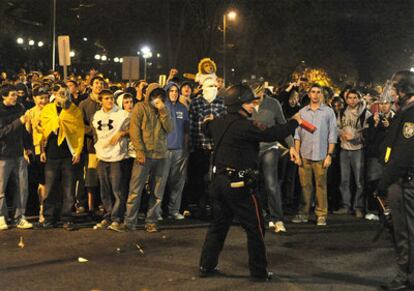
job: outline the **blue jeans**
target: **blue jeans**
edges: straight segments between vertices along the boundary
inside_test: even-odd
[[[364,179],[364,159],[363,150],[355,150],[353,151],[341,149],[340,156],[341,178],[340,190],[342,198],[342,203],[344,208],[351,209],[352,204],[354,209],[364,209],[363,189]],[[351,173],[352,171],[356,185],[356,191],[355,196],[353,204],[351,200],[352,195],[350,189]]]
[[[98,175],[100,183],[100,192],[101,198],[105,211],[104,219],[116,222],[121,222],[124,212],[125,205],[126,199],[123,194],[124,192],[122,188],[123,183],[121,165],[121,161],[115,162],[108,162],[100,161],[97,167]]]
[[[22,156],[18,158],[10,159],[0,160],[0,216],[8,216],[7,206],[6,201],[6,189],[8,182],[11,178],[15,179],[15,184],[17,188],[13,194],[13,208],[15,209],[15,213],[14,218],[17,219],[25,215],[26,207],[28,196],[28,176],[27,163]]]
[[[157,223],[158,214],[156,210],[160,205],[162,200],[163,192],[161,188],[161,184],[162,176],[164,171],[165,159],[156,159],[146,158],[146,162],[142,165],[135,161],[133,166],[131,180],[130,179],[129,192],[126,207],[125,223],[131,226],[135,226],[137,222],[137,215],[140,207],[142,191],[148,178],[150,178],[151,191],[148,210],[147,214],[146,223]]]
[[[168,207],[169,214],[172,215],[179,213],[182,198],[182,194],[186,178],[187,162],[187,156],[183,150],[179,149],[180,150],[168,150],[166,159],[165,164],[164,171],[161,183],[162,187],[160,191],[164,193],[164,190],[167,184],[168,184],[170,192]],[[158,214],[161,215],[161,207],[158,207]]]
[[[261,169],[263,176],[264,187],[265,193],[264,197],[267,197],[268,207],[270,216],[272,221],[283,221],[283,213],[281,191],[278,175],[278,166],[280,154],[278,149],[269,149],[262,154],[260,160]],[[264,202],[263,205],[267,205]]]
[[[53,222],[57,213],[56,212],[60,207],[58,206],[62,205],[61,210],[61,219],[65,222],[73,221],[72,208],[75,202],[75,168],[72,162],[72,158],[68,158],[60,159],[47,159],[45,167],[45,178],[46,198],[44,201],[44,213],[45,221]]]

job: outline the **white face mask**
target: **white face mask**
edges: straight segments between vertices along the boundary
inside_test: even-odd
[[[216,98],[218,90],[217,87],[208,87],[203,89],[203,98],[209,103],[210,103]]]
[[[255,111],[258,112],[259,112],[259,105],[255,105],[257,106],[254,106]]]

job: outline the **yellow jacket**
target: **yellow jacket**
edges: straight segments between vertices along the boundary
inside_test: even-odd
[[[57,108],[55,103],[49,103],[43,109],[40,118],[42,127],[43,137],[46,141],[52,132],[58,133],[58,145],[61,145],[65,138],[72,155],[78,155],[82,152],[84,140],[84,126],[82,113],[78,107],[72,103],[71,103],[70,107],[61,111],[60,115],[58,115]]]

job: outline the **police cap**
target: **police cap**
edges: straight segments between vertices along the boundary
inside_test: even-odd
[[[226,89],[224,97],[224,104],[232,111],[231,109],[237,110],[241,108],[242,104],[251,102],[254,100],[259,99],[259,97],[256,97],[252,89],[247,85],[241,84],[237,84],[239,85],[234,85]]]

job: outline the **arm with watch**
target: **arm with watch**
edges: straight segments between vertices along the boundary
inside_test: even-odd
[[[333,144],[329,143],[327,156],[325,158],[323,162],[323,168],[327,168],[331,165],[332,161],[332,156],[335,148],[335,144]]]

